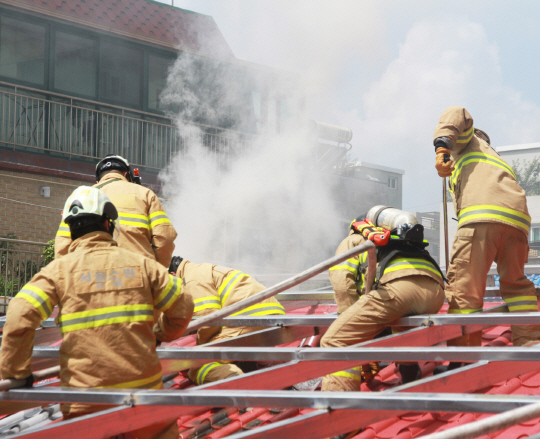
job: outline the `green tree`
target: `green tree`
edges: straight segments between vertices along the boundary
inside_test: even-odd
[[[48,264],[52,261],[54,260],[54,248],[55,240],[54,238],[50,240],[49,240],[47,244],[44,248],[41,256],[43,260],[43,262],[42,266],[44,266]]]
[[[512,162],[513,168],[516,174],[517,180],[519,184],[525,191],[527,196],[534,195],[540,195],[540,156],[538,156],[529,161],[523,159],[523,164],[519,159]]]

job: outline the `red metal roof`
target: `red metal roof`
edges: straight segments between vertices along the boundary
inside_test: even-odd
[[[212,17],[148,0],[2,0],[0,3],[7,3],[17,7],[34,10],[86,25],[112,31],[119,31],[126,35],[137,37],[143,37],[155,43],[161,42],[165,45],[222,58],[235,57]]]

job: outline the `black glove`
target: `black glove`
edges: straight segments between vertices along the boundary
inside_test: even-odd
[[[156,339],[156,348],[160,346],[161,346],[162,342],[161,340]]]
[[[178,256],[173,256],[169,267],[169,272],[172,274],[176,275],[179,266],[183,259],[182,257]]]
[[[447,137],[440,137],[434,140],[435,152],[439,148],[446,148],[450,150],[453,150],[453,146],[449,138]]]

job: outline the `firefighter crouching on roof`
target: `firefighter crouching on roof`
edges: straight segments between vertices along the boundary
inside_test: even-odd
[[[345,261],[329,269],[329,276],[334,292],[334,296],[337,306],[338,315],[342,313],[357,301],[361,295],[365,293],[365,287],[363,284],[363,276],[360,270],[361,264],[367,262],[367,251]],[[366,215],[362,214],[351,222],[349,234],[339,245],[335,253],[337,255],[361,244],[364,240],[361,234],[362,230],[357,230],[354,225],[358,225],[365,220]],[[380,370],[379,363],[374,362],[355,369],[361,371],[361,378],[368,380],[374,377]]]
[[[335,320],[321,340],[321,347],[346,347],[372,339],[392,322],[404,316],[437,313],[444,302],[443,277],[437,264],[424,249],[428,244],[423,238],[423,228],[412,214],[382,206],[376,206],[368,212],[368,219],[354,223],[355,229],[361,231],[357,239],[359,245],[369,239],[377,245],[377,260],[376,283],[370,291],[364,294]],[[360,367],[324,376],[322,384],[322,391],[360,391]],[[417,363],[403,363],[398,365],[398,371],[404,383],[421,378],[421,371]],[[380,218],[389,212],[404,214],[409,222],[389,225],[388,230],[375,226]],[[358,270],[367,279],[367,258],[363,258]]]
[[[172,260],[169,271],[174,272],[183,279],[185,292],[192,297],[195,305],[194,316],[204,316],[231,305],[265,290],[265,287],[250,276],[240,271],[225,267],[213,265],[209,263],[196,264],[175,255]],[[247,367],[254,366],[245,362],[239,362],[238,365],[226,362],[212,362],[197,368],[190,369],[188,373],[189,378],[193,383],[200,385],[243,374]],[[197,331],[197,345],[228,339],[264,329],[263,327],[203,327]],[[253,316],[286,314],[284,308],[275,298],[271,297],[257,304],[248,307],[232,315],[234,316]]]
[[[123,157],[110,154],[102,159],[96,166],[96,187],[106,193],[118,211],[121,231],[118,241],[119,246],[155,260],[164,267],[168,269],[175,246],[174,242],[177,234],[162,205],[153,191],[134,182],[135,178],[128,162]],[[67,254],[71,241],[71,237],[68,225],[62,222],[55,238],[55,258]]]
[[[446,290],[450,313],[466,314],[482,310],[487,275],[493,262],[497,262],[497,269],[500,276],[500,292],[510,312],[538,311],[536,292],[534,285],[524,274],[524,267],[528,257],[528,237],[531,219],[528,212],[525,192],[519,185],[512,169],[491,146],[487,134],[473,127],[473,119],[463,107],[449,107],[442,114],[434,134],[434,142],[436,153],[436,167],[441,177],[449,177],[449,186],[458,220],[458,230],[455,236],[450,262],[447,272],[448,284]],[[512,330],[512,341],[515,346],[526,346],[540,342],[540,325],[513,325]],[[448,346],[481,346],[481,332],[468,334],[448,342]]]
[[[68,254],[44,267],[27,283],[10,303],[3,332],[0,366],[2,378],[26,379],[29,386],[33,383],[31,363],[34,335],[42,320],[50,316],[55,306],[59,307],[59,325],[64,339],[60,347],[61,386],[80,388],[162,388],[162,369],[156,351],[156,342],[173,340],[181,336],[191,319],[193,308],[192,298],[183,291],[182,279],[174,276],[154,260],[117,246],[112,236],[117,230],[118,211],[103,192],[95,188],[81,186],[73,192],[66,202],[63,212],[63,220],[70,228],[72,239]],[[178,429],[175,421],[152,426],[134,433],[137,438],[178,438]],[[111,406],[76,404],[62,404],[61,409],[66,419],[102,410]],[[155,307],[164,314],[154,323],[153,311]]]

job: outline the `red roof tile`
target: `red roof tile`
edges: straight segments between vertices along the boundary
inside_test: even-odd
[[[210,56],[224,58],[235,57],[212,17],[200,14],[148,0],[84,0],[19,0],[20,6],[29,10],[34,6],[40,7],[40,13],[50,11],[51,15],[68,20],[72,17],[84,22],[87,26],[98,27],[105,26],[114,30],[130,33],[134,36],[150,36],[155,42],[185,50],[203,53]],[[132,20],[121,19],[126,16]]]

